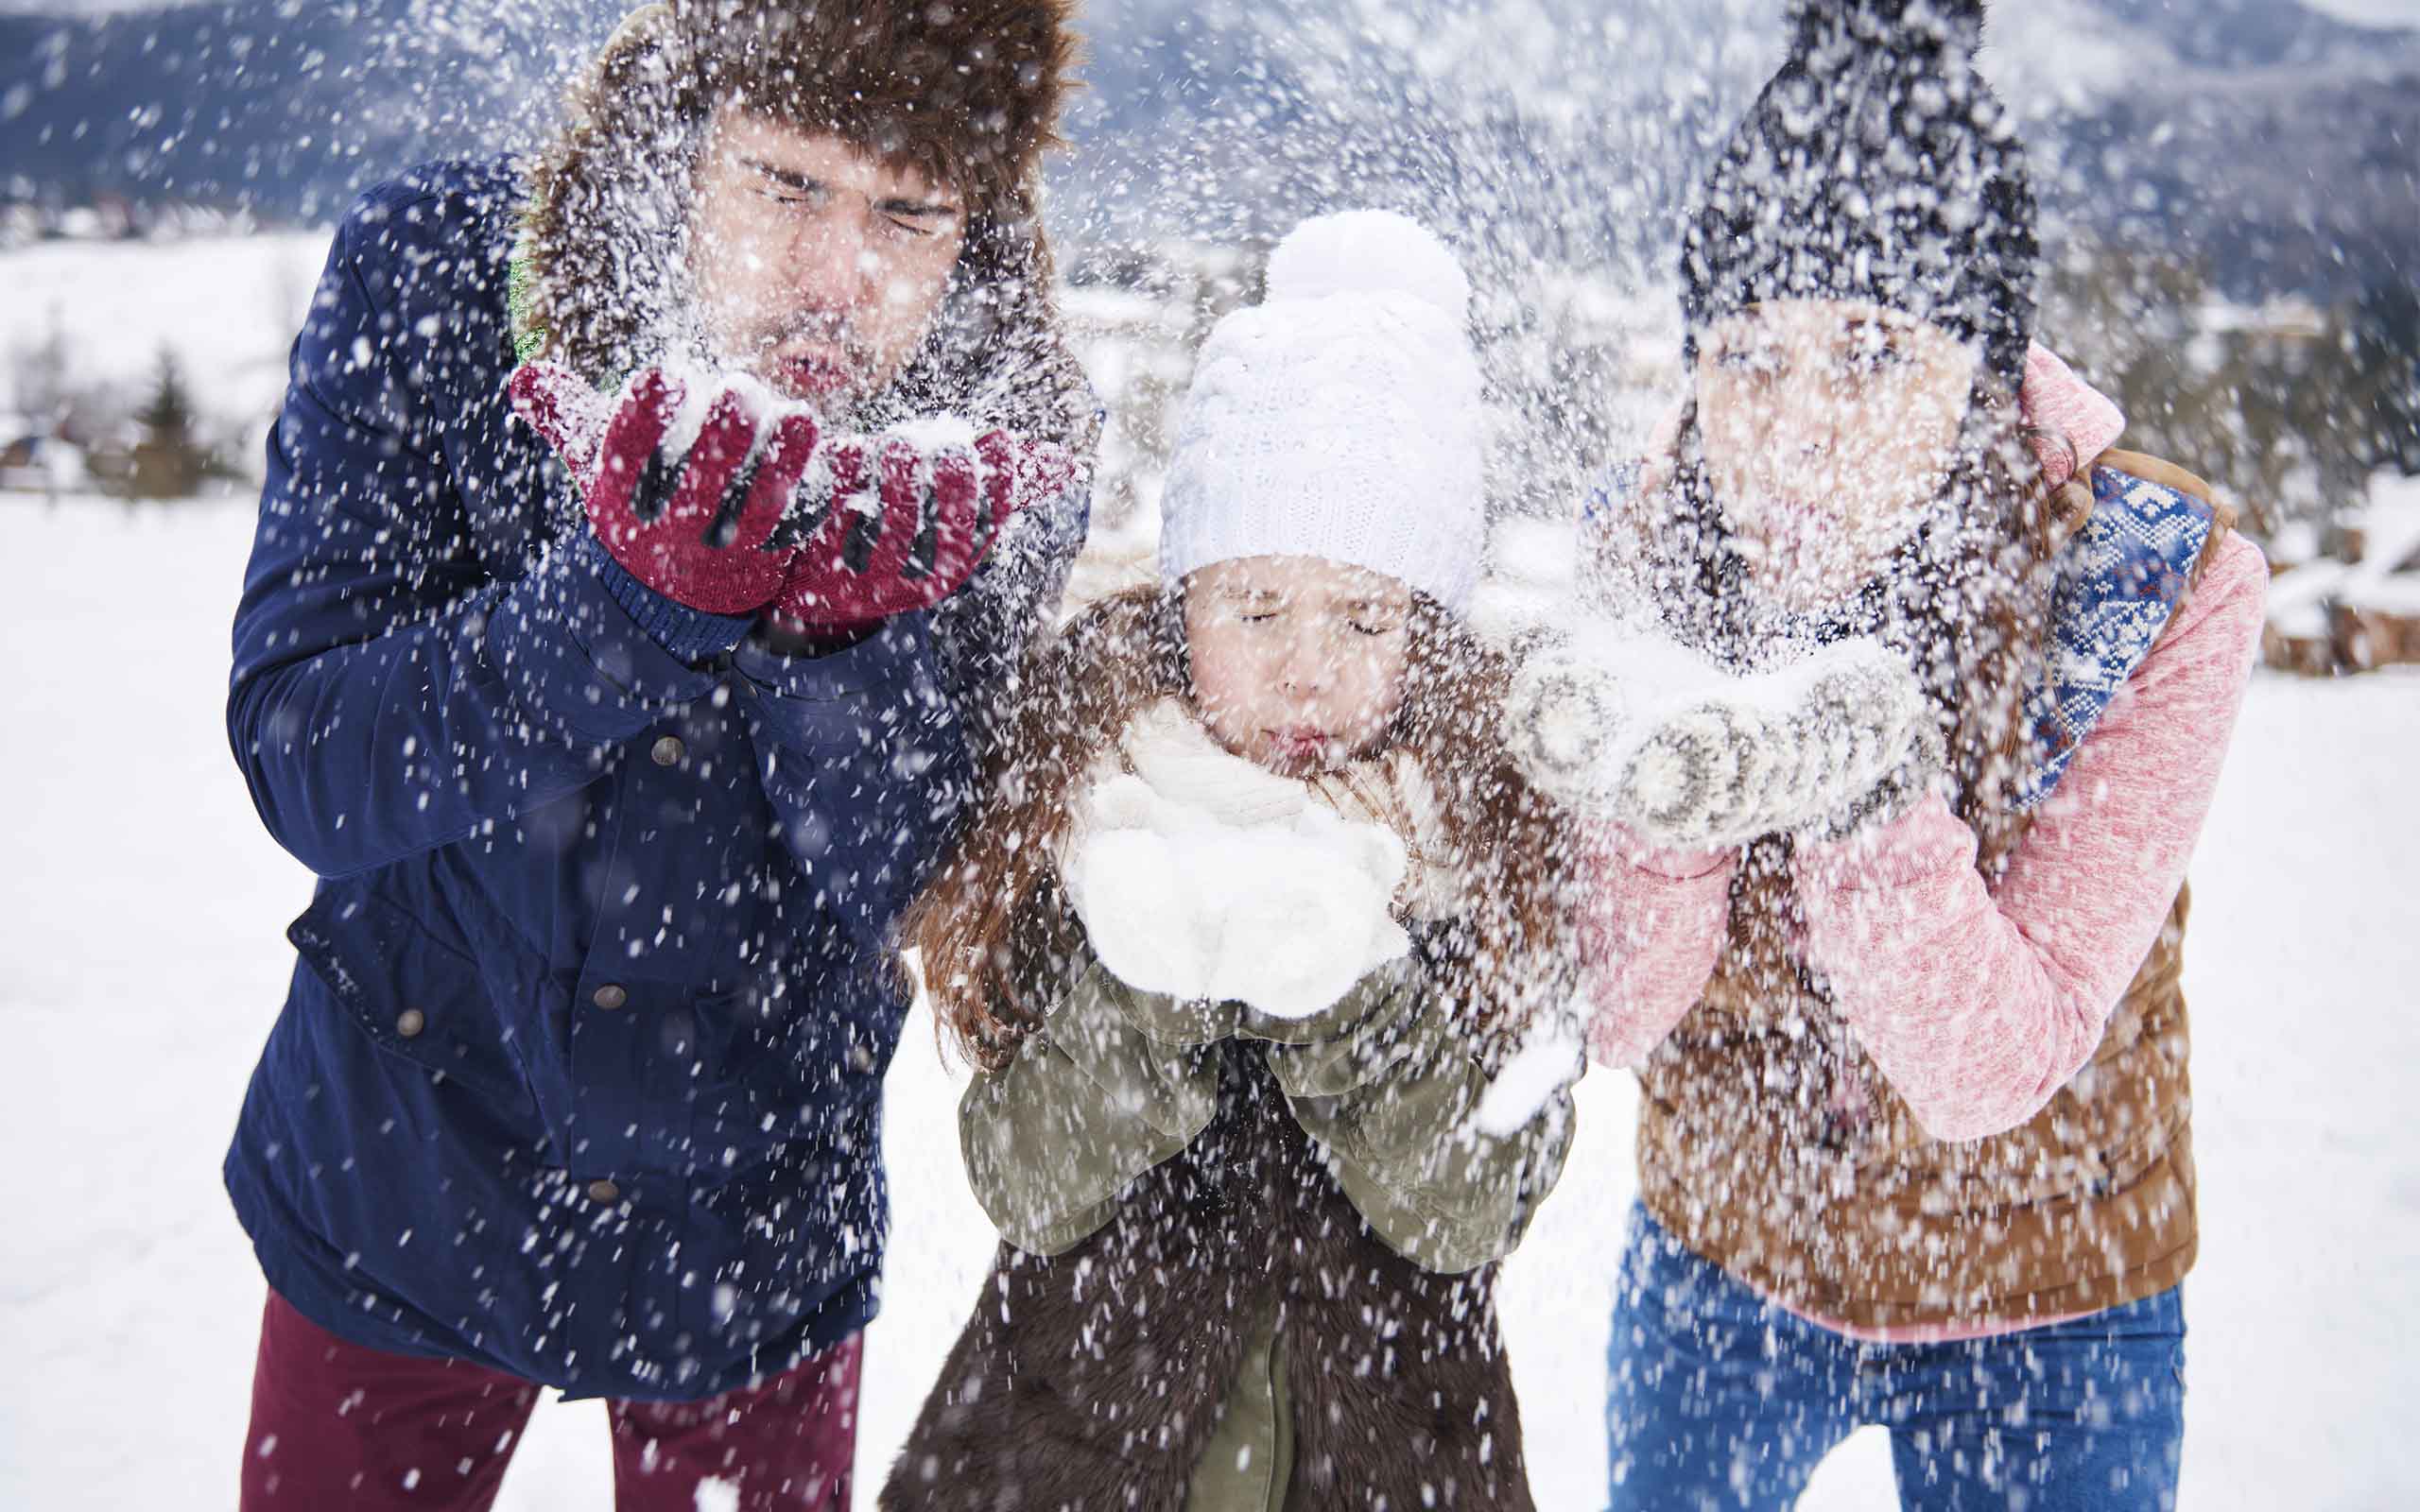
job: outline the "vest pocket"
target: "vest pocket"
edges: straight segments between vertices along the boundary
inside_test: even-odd
[[[287,938],[359,1029],[382,1050],[424,1071],[440,1085],[455,1084],[497,1108],[531,1112],[535,1104],[475,961],[434,937],[409,913],[365,888],[324,885],[312,903],[287,929]]]

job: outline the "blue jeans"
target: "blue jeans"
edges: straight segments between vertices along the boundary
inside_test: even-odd
[[[1982,1340],[1935,1345],[1865,1345],[1794,1316],[1684,1247],[1641,1210],[1635,1212],[1616,1299],[1609,1358],[1612,1505],[1616,1512],[1762,1512],[1791,1507],[1824,1455],[1859,1426],[1888,1427],[1901,1506],[1925,1512],[2068,1512],[2173,1509],[2181,1457],[2185,1321],[2178,1289],[2067,1322]]]

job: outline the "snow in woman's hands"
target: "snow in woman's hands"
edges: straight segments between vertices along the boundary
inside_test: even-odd
[[[1135,989],[1190,999],[1205,996],[1216,942],[1199,924],[1200,901],[1169,838],[1150,829],[1106,829],[1090,836],[1071,861],[1066,879],[1072,902],[1083,921],[1095,954],[1113,974]]]
[[[1096,785],[1092,794],[1092,827],[1068,856],[1065,880],[1097,957],[1119,979],[1139,989],[1192,1000],[1239,1001],[1275,1018],[1304,1019],[1329,1007],[1373,969],[1405,954],[1410,942],[1390,907],[1408,863],[1403,843],[1383,826],[1349,820],[1316,803],[1282,822],[1236,825],[1167,799],[1133,776],[1120,775]]]
[[[1544,789],[1587,817],[1619,823],[1652,844],[1697,848],[1734,845],[1841,810],[1902,762],[1926,704],[1912,673],[1891,648],[1867,638],[1834,643],[1754,674],[1736,674],[1663,637],[1596,626],[1530,659],[1517,675],[1506,705],[1507,729],[1524,768]]]

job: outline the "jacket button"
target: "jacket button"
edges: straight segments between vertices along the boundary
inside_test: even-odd
[[[871,1053],[865,1046],[852,1046],[848,1054],[848,1063],[853,1070],[861,1074],[871,1072],[873,1066],[873,1058]]]
[[[685,754],[685,745],[679,737],[667,734],[655,741],[650,749],[650,756],[653,762],[660,766],[669,767],[678,764]]]
[[[424,1029],[426,1024],[425,1013],[416,1008],[410,1008],[399,1014],[394,1024],[394,1028],[399,1037],[406,1039],[417,1038]]]
[[[591,1201],[600,1205],[607,1205],[616,1202],[621,1194],[616,1182],[601,1178],[589,1182],[585,1192]]]
[[[615,1010],[625,1006],[628,1001],[628,994],[625,988],[617,984],[607,984],[597,988],[591,997],[596,1007],[606,1010]]]

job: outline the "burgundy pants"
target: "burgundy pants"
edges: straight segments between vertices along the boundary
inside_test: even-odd
[[[242,1475],[241,1512],[333,1509],[483,1512],[492,1505],[539,1390],[527,1382],[474,1364],[398,1355],[354,1345],[316,1326],[272,1291],[264,1315]],[[609,1401],[617,1512],[694,1512],[700,1484],[712,1477],[736,1488],[736,1502],[708,1502],[755,1512],[845,1512],[850,1503],[862,1335],[856,1335],[761,1385],[694,1403]]]

